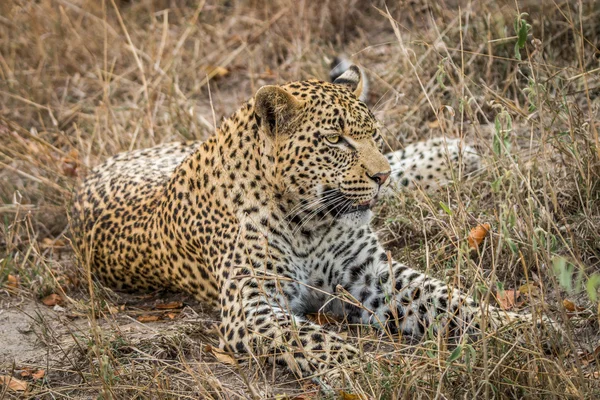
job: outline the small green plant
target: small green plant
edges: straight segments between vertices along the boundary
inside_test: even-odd
[[[569,293],[577,293],[583,290],[584,285],[589,299],[593,302],[598,301],[598,292],[600,289],[600,273],[594,273],[590,276],[586,278],[583,268],[580,268],[575,277],[575,266],[563,257],[558,256],[553,258],[553,271],[557,278],[561,287]]]
[[[517,36],[517,41],[514,49],[515,53],[515,57],[519,60],[521,60],[520,50],[524,48],[526,43],[527,37],[532,27],[524,18],[529,15],[526,13],[521,13],[516,17],[514,24],[514,29]]]
[[[546,85],[536,82],[535,77],[530,77],[528,81],[528,86],[523,89],[523,92],[527,99],[528,103],[528,112],[533,113],[539,108],[538,104],[540,95],[544,94],[546,91]]]
[[[493,140],[493,150],[495,154],[499,157],[504,154],[510,154],[511,145],[510,140],[510,134],[513,129],[513,124],[511,115],[506,111],[503,107],[500,112],[496,116],[494,122],[495,133]]]
[[[446,88],[444,81],[447,75],[444,64],[447,62],[447,58],[443,58],[438,64],[436,73],[435,77],[437,82],[441,89],[445,90]]]

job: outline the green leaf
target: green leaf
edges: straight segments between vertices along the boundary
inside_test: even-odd
[[[519,29],[518,34],[518,39],[517,44],[520,48],[524,48],[530,26],[525,20],[521,20]]]
[[[447,58],[443,58],[438,65],[437,71],[435,77],[437,82],[441,89],[445,90],[446,88],[445,83],[444,85],[444,80],[447,74],[444,67],[444,62],[446,62]]]
[[[513,254],[518,254],[518,247],[513,240],[507,237],[505,240],[510,249]]]
[[[514,25],[514,29],[517,36],[517,41],[515,44],[515,57],[519,60],[521,60],[520,49],[524,48],[526,43],[527,37],[531,29],[531,25],[527,23],[527,21],[523,18],[529,15],[526,13],[522,13],[516,17]]]
[[[596,273],[594,273],[589,279],[586,285],[587,295],[588,293],[589,298],[594,302],[596,302],[598,298],[598,290],[600,287],[600,274]]]
[[[439,204],[442,209],[450,216],[454,215],[453,214],[453,213],[449,206],[447,205],[442,201],[440,201]]]
[[[469,344],[465,344],[465,361],[467,368],[468,372],[472,372],[472,367],[476,359],[476,351],[473,347],[473,346]]]
[[[500,190],[503,181],[503,177],[505,176],[500,176],[499,178],[495,180],[491,183],[491,187],[494,193],[498,193]]]
[[[460,357],[462,352],[463,347],[462,345],[458,345],[452,352],[449,357],[447,361],[449,363],[451,363]]]
[[[555,257],[553,260],[553,269],[558,278],[560,284],[564,289],[568,291],[572,291],[572,284],[573,266],[567,263],[567,260],[563,257]]]
[[[494,153],[498,156],[502,155],[503,152],[510,153],[511,144],[510,141],[510,133],[513,128],[512,122],[512,118],[508,112],[504,109],[495,116],[494,124],[495,134],[493,138],[493,149]]]

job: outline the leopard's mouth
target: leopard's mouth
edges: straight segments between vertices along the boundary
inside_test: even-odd
[[[347,198],[339,189],[337,189],[334,196],[330,196],[327,201],[327,208],[329,213],[335,217],[356,212],[362,212],[370,210],[377,202],[379,196],[376,196],[369,200],[358,203],[355,200]]]

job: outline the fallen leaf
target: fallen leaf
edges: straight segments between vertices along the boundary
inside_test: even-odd
[[[78,175],[79,159],[79,152],[75,149],[71,149],[67,155],[61,159],[62,165],[62,169],[63,175],[71,177],[75,177]]]
[[[339,323],[342,321],[340,319],[332,315],[323,313],[311,313],[306,315],[307,319],[310,321],[319,325],[322,325]]]
[[[492,226],[488,223],[484,223],[479,225],[471,230],[468,237],[468,241],[469,247],[473,249],[477,249],[478,247],[483,241],[488,234]]]
[[[567,310],[571,312],[575,312],[576,308],[575,304],[569,300],[568,299],[564,299],[563,301],[563,305],[565,308]]]
[[[520,296],[520,292],[515,290],[506,290],[497,293],[497,300],[500,306],[504,310],[509,310],[515,307],[516,302]]]
[[[137,317],[137,321],[144,323],[151,322],[155,322],[159,320],[161,318],[157,315],[142,315]]]
[[[225,68],[220,66],[211,65],[207,65],[203,67],[202,68],[207,75],[208,75],[213,79],[218,78],[222,78],[228,75],[229,74],[229,70]]]
[[[45,370],[41,369],[36,371],[32,374],[33,379],[37,380],[42,379],[45,375]]]
[[[339,391],[339,398],[342,400],[362,400],[367,398],[358,394],[354,394],[348,393],[344,391]]]
[[[19,374],[22,377],[31,377],[34,372],[34,370],[33,369],[29,367],[26,367],[22,369]]]
[[[431,129],[438,129],[440,127],[440,123],[438,119],[436,119],[436,120],[428,122],[428,127]]]
[[[8,387],[8,389],[15,391],[19,391],[21,392],[26,391],[28,387],[28,383],[9,376],[0,375],[0,384],[1,384]]]
[[[526,296],[539,297],[541,294],[541,289],[537,286],[535,284],[529,283],[531,284],[526,284],[519,287],[518,292]]]
[[[42,299],[42,303],[47,306],[51,307],[62,304],[63,301],[60,295],[54,293],[47,296]]]
[[[7,278],[6,287],[10,289],[17,289],[19,286],[19,278],[13,275],[9,274]]]
[[[577,312],[584,311],[586,307],[582,307],[578,306],[573,302],[567,299],[564,299],[563,301],[563,305],[567,311],[572,312]]]
[[[579,360],[583,366],[586,366],[596,361],[600,356],[600,346],[598,346],[593,352],[581,351],[577,353]]]
[[[157,309],[163,310],[172,309],[178,309],[183,307],[183,303],[179,301],[174,301],[174,302],[159,304],[158,304],[154,307]]]
[[[176,313],[175,313],[169,312],[171,313],[167,313],[166,315],[170,320],[171,318],[171,320],[176,318],[178,314]]]
[[[108,310],[111,315],[115,315],[125,310],[125,305],[123,304],[124,305],[111,306],[113,305],[108,305]]]
[[[56,239],[48,238],[49,237],[45,238],[41,241],[40,246],[43,248],[58,248],[66,246],[66,244],[64,240],[60,239]]]
[[[204,351],[213,355],[216,359],[222,363],[230,365],[237,365],[237,364],[234,358],[228,354],[219,349],[214,348],[210,345],[206,345],[204,348]]]

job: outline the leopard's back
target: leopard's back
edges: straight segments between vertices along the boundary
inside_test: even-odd
[[[162,144],[151,148],[121,153],[111,158],[93,169],[83,182],[75,198],[71,225],[73,236],[83,262],[90,265],[95,276],[114,287],[121,289],[148,289],[163,285],[160,274],[149,267],[142,271],[147,258],[153,254],[152,243],[157,238],[150,236],[153,212],[156,208],[176,167],[199,146],[200,142]]]

